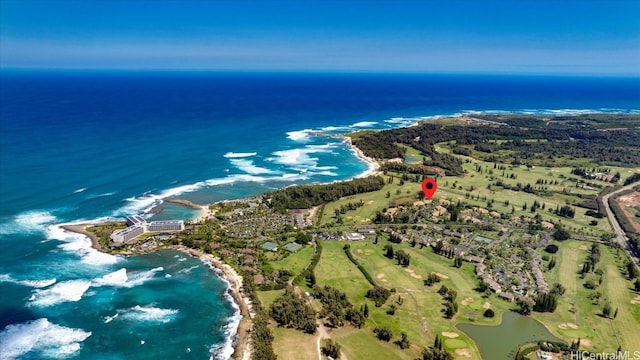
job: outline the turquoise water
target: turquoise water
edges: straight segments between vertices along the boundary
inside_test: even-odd
[[[440,115],[471,111],[511,111],[531,113],[636,112],[640,109],[640,79],[626,79],[463,76],[436,75],[258,74],[90,72],[0,72],[0,342],[0,359],[78,358],[85,359],[229,358],[237,312],[227,294],[227,286],[207,265],[178,253],[166,251],[126,258],[101,254],[91,249],[89,239],[59,230],[60,223],[97,222],[136,213],[161,219],[194,217],[194,210],[162,201],[172,196],[204,203],[247,196],[298,183],[328,182],[360,176],[369,169],[340,139],[314,136],[310,131],[341,133],[362,129],[387,129]],[[151,210],[160,207],[161,212],[153,216]]]

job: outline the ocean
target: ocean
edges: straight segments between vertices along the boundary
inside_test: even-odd
[[[233,351],[231,341],[239,315],[227,291],[229,286],[208,265],[177,251],[163,251],[128,257],[106,255],[91,249],[88,238],[63,231],[57,225],[120,218],[130,214],[141,214],[151,219],[194,218],[195,210],[162,201],[174,197],[204,203],[244,197],[294,184],[344,180],[365,174],[371,169],[339,138],[313,136],[313,131],[344,133],[357,130],[394,128],[439,116],[475,111],[545,114],[599,112],[640,113],[640,78],[622,78],[462,75],[250,73],[94,71],[0,71],[0,76],[0,295],[0,359],[74,358],[79,359],[227,359]]]

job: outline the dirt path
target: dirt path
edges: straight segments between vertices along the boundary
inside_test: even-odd
[[[318,360],[322,360],[321,344],[321,340],[324,339],[329,339],[330,335],[328,334],[327,330],[320,319],[315,319],[318,325],[317,332],[318,330],[317,343]]]

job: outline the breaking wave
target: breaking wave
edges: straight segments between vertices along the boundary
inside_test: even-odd
[[[15,359],[27,353],[31,353],[37,357],[43,357],[64,358],[76,354],[80,349],[80,344],[89,337],[93,333],[78,329],[66,327],[54,324],[43,318],[22,323],[9,325],[0,332],[0,359],[4,360]]]

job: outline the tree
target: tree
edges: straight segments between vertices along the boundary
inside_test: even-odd
[[[300,330],[306,333],[312,334],[316,332],[315,312],[309,305],[289,288],[285,292],[273,302],[270,312],[271,317],[281,326]]]
[[[376,336],[379,340],[389,342],[393,336],[392,332],[391,331],[388,327],[376,327],[373,331]]]
[[[394,253],[393,246],[389,244],[388,244],[384,246],[383,250],[385,250],[385,257],[390,258],[388,259],[393,259],[394,257]]]
[[[612,311],[611,306],[609,302],[606,302],[604,306],[602,311],[602,315],[606,318],[610,318],[611,312]]]
[[[366,297],[371,299],[375,301],[376,306],[379,307],[386,302],[386,301],[389,297],[391,293],[389,290],[378,286],[375,286],[375,287],[367,291]]]
[[[532,299],[531,299],[527,297],[526,298],[522,298],[518,299],[517,303],[520,307],[519,312],[524,316],[528,316],[531,312],[535,303]]]
[[[405,332],[401,332],[401,339],[394,343],[400,347],[400,349],[406,349],[410,347],[410,344],[408,340],[407,335]]]
[[[561,296],[565,293],[566,289],[565,288],[562,284],[558,283],[554,283],[552,287],[551,292],[552,294],[556,294]]]
[[[557,225],[556,226],[556,230],[553,235],[553,238],[556,240],[561,241],[566,240],[570,238],[570,233],[561,226]]]
[[[321,350],[323,355],[334,359],[338,359],[340,356],[341,346],[336,342],[331,339],[328,339],[325,344],[322,348]]]
[[[557,245],[553,244],[550,244],[545,247],[545,250],[547,253],[554,254],[559,250],[559,247]]]
[[[488,309],[484,311],[483,316],[489,318],[493,318],[495,315],[494,311],[492,309]]]
[[[308,244],[312,240],[312,236],[313,235],[302,232],[298,232],[296,235],[296,237],[295,242],[299,244],[304,245]]]
[[[539,312],[554,312],[557,306],[557,299],[555,293],[541,293],[536,297],[534,306],[532,310]]]
[[[369,317],[369,309],[367,304],[364,304],[362,307],[361,312],[362,312],[364,317],[367,318]]]

